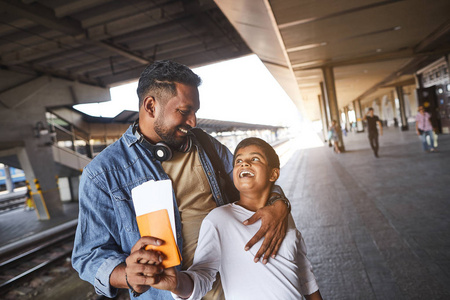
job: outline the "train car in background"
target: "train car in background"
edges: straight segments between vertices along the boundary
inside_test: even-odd
[[[25,180],[26,180],[24,171],[23,170],[11,167],[9,167],[13,183],[14,183],[14,187],[18,187],[25,186]],[[6,181],[5,168],[4,164],[0,164],[0,191],[5,190],[6,190]]]

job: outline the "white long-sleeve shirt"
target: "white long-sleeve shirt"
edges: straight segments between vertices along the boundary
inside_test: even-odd
[[[190,299],[200,299],[211,287],[219,270],[226,300],[239,299],[301,299],[301,295],[309,295],[319,290],[310,263],[306,257],[306,247],[300,232],[296,228],[293,219],[289,216],[287,233],[276,257],[270,259],[266,265],[254,262],[254,257],[262,243],[262,239],[248,251],[243,250],[246,244],[260,228],[260,222],[250,225],[243,225],[242,222],[252,216],[253,212],[233,203],[217,208],[210,212],[203,222],[200,230],[198,244],[192,266],[186,271],[194,280],[194,289]]]

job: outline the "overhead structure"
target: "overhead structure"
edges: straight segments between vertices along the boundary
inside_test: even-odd
[[[320,84],[323,80],[322,68],[331,68],[334,73],[339,109],[352,104],[354,100],[373,99],[386,91],[385,87],[390,84],[403,85],[414,84],[414,72],[449,53],[450,49],[450,0],[346,0],[342,1],[326,0],[321,1],[307,0],[244,0],[238,1],[214,0],[247,43],[253,52],[257,54],[298,106],[311,119],[320,119],[320,108],[317,95],[321,95]]]
[[[104,87],[137,78],[145,65],[157,59],[172,59],[190,66],[197,66],[241,56],[251,52],[212,0],[200,1],[156,1],[136,0],[124,1],[102,0],[82,1],[78,0],[48,1],[44,0],[32,1],[0,0],[0,69],[30,76],[48,75]]]
[[[193,67],[250,54],[249,48],[212,0],[190,1],[131,0],[127,1],[107,0],[0,0],[0,161],[18,165],[25,170],[26,177],[30,183],[39,218],[44,220],[62,212],[55,175],[73,166],[75,179],[85,161],[81,161],[74,151],[76,140],[72,140],[72,149],[55,149],[54,139],[65,131],[70,133],[75,124],[66,124],[55,131],[55,126],[49,126],[46,115],[49,111],[61,106],[71,106],[75,104],[110,101],[109,87],[138,78],[144,67],[155,60],[171,59]]]

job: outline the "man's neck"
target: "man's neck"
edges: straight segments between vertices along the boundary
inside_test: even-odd
[[[141,118],[140,116],[139,120],[139,124],[138,129],[139,131],[147,140],[148,141],[153,144],[160,142],[160,138],[156,133],[153,128],[154,128],[154,124],[149,120],[148,121],[145,117]]]

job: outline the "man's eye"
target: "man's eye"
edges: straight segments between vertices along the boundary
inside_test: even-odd
[[[185,115],[186,115],[190,112],[187,110],[179,110],[181,109],[178,110],[180,114]]]

